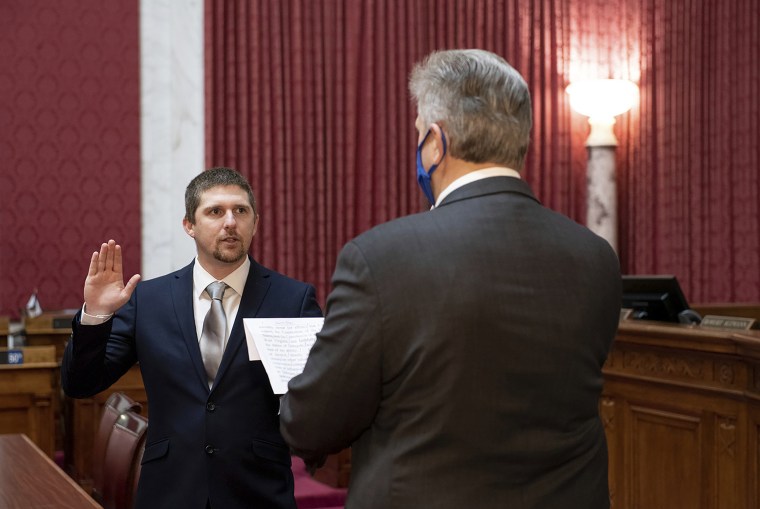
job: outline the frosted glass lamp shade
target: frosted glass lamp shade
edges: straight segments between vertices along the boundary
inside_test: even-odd
[[[609,79],[601,79],[597,80],[585,80],[573,82],[566,89],[570,99],[570,105],[573,110],[588,117],[592,129],[586,144],[588,146],[616,146],[617,142],[612,129],[615,122],[614,117],[626,112],[634,106],[638,100],[639,92],[637,85],[627,80]]]
[[[633,107],[638,99],[638,87],[632,81],[615,79],[580,80],[569,85],[566,90],[569,95],[571,108],[575,111],[591,118],[610,118],[624,113]]]

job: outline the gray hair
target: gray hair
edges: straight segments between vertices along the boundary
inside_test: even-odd
[[[412,95],[417,104],[418,114],[426,129],[433,123],[441,125],[448,141],[448,150],[453,157],[475,163],[492,162],[521,171],[528,148],[532,119],[531,102],[528,87],[521,75],[500,56],[484,50],[469,49],[433,52],[414,68],[411,74],[409,86]]]
[[[251,187],[248,181],[235,169],[223,167],[215,167],[202,172],[190,181],[185,191],[185,197],[186,219],[192,224],[196,223],[194,217],[201,200],[201,195],[209,189],[219,186],[238,186],[247,193],[249,202],[255,215],[256,213],[256,201]]]

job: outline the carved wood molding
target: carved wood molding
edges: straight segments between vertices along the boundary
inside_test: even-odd
[[[760,365],[755,364],[752,369],[753,373],[753,385],[752,383],[753,388],[756,392],[760,392]]]
[[[648,352],[625,351],[623,355],[623,370],[658,376],[666,376],[672,378],[682,378],[694,380],[708,380],[705,360],[687,356],[678,356]]]
[[[735,458],[736,450],[736,419],[728,417],[719,417],[718,422],[718,454],[727,456],[733,460]]]
[[[52,403],[52,394],[48,393],[35,393],[32,398],[34,407],[51,407]]]
[[[609,433],[615,433],[615,403],[614,399],[607,397],[602,397],[600,402],[601,406],[600,414],[605,430]]]
[[[611,443],[615,434],[615,400],[610,397],[603,396],[600,400],[600,414],[607,437],[608,447],[614,449]],[[616,493],[615,488],[616,484],[614,480],[617,476],[615,467],[612,463],[609,467],[610,482],[608,487],[609,489],[610,508],[616,507],[615,498]]]
[[[715,367],[715,381],[722,385],[729,386],[734,386],[736,379],[735,367],[732,363],[724,362],[716,362]]]
[[[622,376],[629,375],[654,377],[658,379],[701,383],[733,390],[738,389],[740,385],[746,387],[744,379],[747,375],[740,375],[741,368],[733,361],[721,359],[713,359],[697,355],[675,354],[663,351],[655,351],[622,350],[605,366],[604,373]],[[753,384],[756,391],[760,392],[760,365],[754,369]]]

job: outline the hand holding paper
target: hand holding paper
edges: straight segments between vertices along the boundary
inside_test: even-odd
[[[269,378],[274,394],[283,394],[287,392],[287,385],[289,380],[302,372],[312,346],[316,340],[316,334],[321,330],[324,319],[320,318],[247,318],[243,320],[249,352],[249,360],[261,360]]]

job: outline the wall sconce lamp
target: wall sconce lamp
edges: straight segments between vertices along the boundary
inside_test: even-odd
[[[608,79],[575,81],[567,87],[571,109],[590,118],[591,131],[586,143],[588,150],[587,177],[587,227],[608,241],[617,252],[617,199],[615,177],[615,148],[618,143],[613,131],[616,116],[626,112],[635,105],[639,97],[637,85],[627,80]]]

